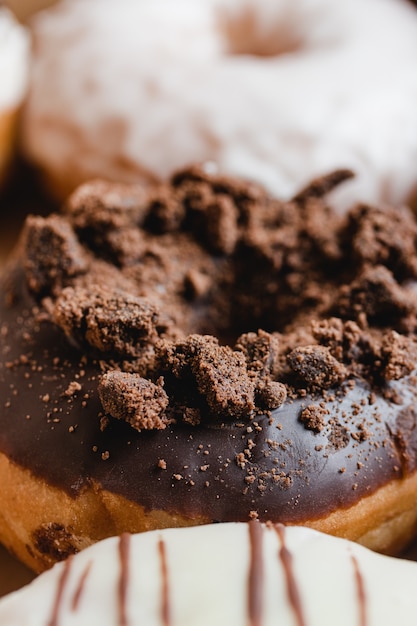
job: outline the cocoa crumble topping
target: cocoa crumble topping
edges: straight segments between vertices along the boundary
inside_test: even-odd
[[[414,367],[417,296],[412,284],[417,274],[415,255],[417,225],[408,210],[384,210],[360,204],[344,219],[333,215],[323,196],[353,174],[345,169],[314,181],[287,204],[274,199],[254,184],[206,174],[202,168],[194,167],[175,174],[172,180],[146,193],[141,187],[93,181],[79,188],[68,200],[63,215],[28,218],[23,237],[27,285],[53,323],[61,327],[70,341],[101,358],[103,374],[99,389],[104,411],[110,416],[124,419],[137,429],[162,428],[176,419],[193,425],[209,418],[240,420],[279,407],[295,394],[337,388],[358,376],[376,385],[408,375]],[[313,431],[322,430],[324,411],[308,407],[299,417]]]
[[[217,508],[229,488],[247,497],[244,515],[269,519],[269,511],[260,506],[265,494],[278,491],[296,520],[318,465],[349,483],[349,493],[364,491],[356,475],[366,473],[370,456],[385,481],[380,454],[396,457],[394,475],[412,471],[409,441],[417,440],[416,413],[403,405],[402,381],[406,381],[409,405],[415,403],[415,379],[417,312],[417,223],[411,211],[358,205],[345,217],[333,214],[325,194],[352,175],[344,169],[317,180],[287,203],[270,197],[255,184],[207,173],[195,166],[150,189],[95,181],[82,186],[70,197],[61,215],[29,218],[21,239],[19,260],[3,281],[6,303],[11,306],[19,297],[15,285],[24,283],[26,309],[19,312],[19,354],[10,353],[14,329],[2,323],[0,374],[21,372],[25,384],[3,389],[3,409],[11,413],[18,394],[40,385],[37,395],[45,409],[47,428],[59,430],[61,422],[81,449],[93,450],[94,461],[88,460],[103,482],[114,479],[127,448],[138,448],[142,460],[157,440],[148,474],[173,491],[188,493],[203,485]],[[66,346],[65,350],[39,347],[43,333],[55,333]],[[386,405],[400,419],[388,428],[384,412]],[[85,436],[85,421],[96,420],[95,428]],[[33,423],[34,407],[29,407],[24,420]],[[230,478],[237,471],[239,486]],[[145,493],[152,509],[152,494]],[[100,471],[94,463],[107,466]]]

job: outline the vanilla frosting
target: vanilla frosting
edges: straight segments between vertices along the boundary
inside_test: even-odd
[[[90,626],[95,623],[104,626],[210,626],[214,624],[232,626],[335,626],[370,626],[415,625],[417,602],[415,591],[417,584],[417,564],[376,554],[356,544],[300,527],[264,526],[257,522],[221,524],[150,532],[107,539],[56,565],[22,590],[13,593],[0,601],[0,623],[9,626]]]
[[[18,23],[12,14],[7,8],[0,6],[0,110],[7,110],[12,109],[20,105],[26,90],[28,78],[29,36],[25,28]]]
[[[313,177],[342,166],[355,170],[358,178],[336,193],[335,199],[341,208],[356,200],[401,203],[410,199],[417,186],[417,77],[414,61],[417,57],[417,10],[406,0],[354,0],[336,3],[329,0],[164,0],[64,0],[58,6],[37,16],[33,27],[36,41],[34,71],[26,118],[24,142],[28,153],[65,192],[85,179],[97,175],[124,181],[167,177],[173,170],[193,162],[215,161],[221,171],[254,179],[266,185],[276,195],[286,199]]]

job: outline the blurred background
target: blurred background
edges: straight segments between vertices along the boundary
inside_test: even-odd
[[[27,164],[18,159],[14,163],[7,179],[7,184],[1,186],[0,193],[0,266],[4,262],[15,243],[25,216],[28,211],[41,213],[49,211],[51,207],[49,201],[44,197],[32,170],[28,170]],[[2,4],[8,7],[21,22],[26,23],[34,13],[55,3],[56,0],[3,0]],[[21,186],[22,170],[24,170],[25,185]],[[1,571],[0,573],[0,591],[1,589]]]
[[[33,12],[39,10],[48,6],[52,4],[54,0],[5,0],[4,4],[13,10],[13,11],[20,20],[24,21],[28,19]]]

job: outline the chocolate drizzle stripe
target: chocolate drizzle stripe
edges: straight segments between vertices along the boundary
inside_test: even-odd
[[[250,546],[250,561],[248,581],[248,608],[249,622],[250,626],[260,626],[262,621],[263,609],[264,572],[263,551],[263,529],[261,524],[254,520],[248,523]]]
[[[355,580],[356,590],[358,603],[359,619],[358,626],[367,626],[368,622],[367,615],[367,608],[366,595],[363,576],[362,575],[357,558],[351,553],[351,559],[353,567]]]
[[[118,589],[119,611],[119,626],[128,626],[127,611],[127,595],[130,571],[129,563],[131,534],[127,533],[123,533],[120,537],[118,546],[119,550],[120,566],[120,573]]]
[[[93,562],[89,561],[83,571],[81,575],[79,580],[72,599],[71,608],[73,612],[77,611],[80,601],[82,594],[85,588],[86,581],[91,569],[92,563]]]
[[[170,626],[171,622],[171,615],[169,587],[169,580],[166,550],[164,539],[160,538],[158,544],[158,549],[160,562],[161,576],[161,614],[162,624],[165,626]]]
[[[59,615],[62,604],[62,600],[64,591],[67,583],[69,574],[73,558],[73,554],[63,563],[62,571],[58,581],[56,592],[53,605],[50,619],[47,626],[58,626],[59,622]]]
[[[285,544],[285,527],[279,524],[274,526],[276,532],[278,536],[281,546],[279,552],[279,556],[285,573],[287,590],[289,602],[293,610],[298,626],[306,626],[300,594],[292,564],[293,558],[291,553]]]

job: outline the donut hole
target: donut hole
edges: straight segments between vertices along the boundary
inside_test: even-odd
[[[249,5],[235,12],[223,13],[220,17],[220,29],[225,39],[227,53],[231,55],[243,55],[259,57],[274,57],[282,55],[295,53],[304,47],[305,39],[301,30],[292,17],[292,11],[287,11],[286,15],[269,15],[266,11],[261,15],[258,6]]]

